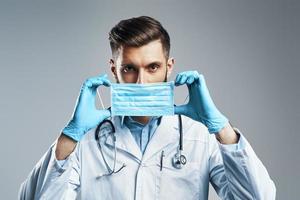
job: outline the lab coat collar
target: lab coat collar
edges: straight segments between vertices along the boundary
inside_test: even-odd
[[[128,153],[136,159],[140,161],[142,158],[142,153],[140,150],[128,128],[127,127],[123,125],[123,117],[115,116],[116,117],[112,117],[112,123],[114,124],[115,128],[115,132],[116,140],[115,144],[117,149],[122,151]],[[113,147],[113,142],[112,137],[107,137],[106,142],[106,144],[112,147]]]
[[[127,116],[120,116],[120,125],[122,129],[125,125],[125,117],[129,117]],[[151,118],[154,118],[155,121],[157,118],[157,122],[156,122],[158,126],[160,124],[162,116],[155,116]],[[130,116],[131,119],[130,120],[134,121]],[[149,120],[148,124],[150,122]],[[152,120],[154,119],[149,119]]]
[[[146,161],[158,153],[162,153],[160,152],[167,146],[172,143],[177,142],[179,138],[178,121],[178,117],[179,116],[176,115],[172,116],[164,116],[161,118],[161,122],[160,124],[157,128],[154,134],[148,144],[144,153],[143,157],[143,161],[147,162]]]
[[[117,149],[127,153],[134,157],[134,158],[140,162],[142,159],[145,161],[149,159],[153,156],[160,152],[165,147],[171,143],[177,142],[179,138],[178,121],[178,116],[177,115],[173,116],[164,116],[160,119],[160,123],[152,137],[149,142],[143,156],[141,151],[135,141],[130,131],[127,127],[123,125],[122,120],[123,122],[123,117],[116,116],[111,119],[115,127],[116,145],[115,143]],[[113,147],[113,142],[112,137],[107,137],[106,144]]]

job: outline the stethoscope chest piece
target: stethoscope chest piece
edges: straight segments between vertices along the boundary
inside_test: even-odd
[[[184,165],[185,165],[187,161],[185,156],[180,153],[182,152],[179,152],[175,154],[172,161],[173,167],[177,169],[181,169],[183,166]]]

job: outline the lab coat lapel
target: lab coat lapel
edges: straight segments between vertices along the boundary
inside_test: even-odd
[[[136,159],[140,161],[142,158],[142,153],[139,148],[134,139],[129,129],[124,125],[122,127],[121,122],[121,117],[118,117],[116,116],[112,118],[112,121],[115,127],[116,144],[115,142],[115,144],[117,149],[130,154],[130,155],[135,157]],[[106,144],[112,147],[113,147],[113,142],[112,137],[107,137],[106,142]]]
[[[178,121],[178,117],[179,116],[176,115],[172,116],[163,116],[160,124],[157,128],[154,134],[148,144],[146,148],[145,152],[143,156],[143,160],[145,161],[152,157],[154,155],[159,152],[165,147],[170,144],[176,142],[178,142],[179,138]]]

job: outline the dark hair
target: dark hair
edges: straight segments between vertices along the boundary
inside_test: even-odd
[[[170,45],[170,38],[168,33],[163,27],[160,22],[151,17],[145,16],[139,16],[141,17],[136,17],[120,21],[119,23],[112,28],[109,34],[109,39],[112,52],[113,55],[118,51],[121,46],[136,47],[140,47],[147,44],[152,41],[159,39],[161,41],[165,56],[167,58],[169,57]]]

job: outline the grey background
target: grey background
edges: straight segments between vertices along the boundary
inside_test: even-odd
[[[245,135],[267,168],[277,187],[277,199],[298,199],[300,174],[299,169],[299,102],[299,47],[299,2],[287,0],[261,0],[179,1],[164,0],[142,1],[76,1],[72,0],[24,1],[0,1],[0,87],[1,97],[0,104],[1,142],[0,189],[1,199],[15,199],[20,185],[40,158],[59,134],[71,116],[81,84],[86,78],[102,73],[110,73],[108,63],[110,52],[108,41],[108,30],[120,20],[131,16],[149,15],[159,19],[170,33],[172,46],[171,54],[176,58],[176,64],[172,80],[178,72],[188,70],[199,70],[206,78],[208,87],[217,106]],[[186,89],[181,87],[175,91],[177,104],[183,103],[182,94],[186,95]],[[109,90],[100,90],[107,97]],[[105,105],[109,107],[109,99],[105,98]],[[217,199],[213,193],[211,199]]]

